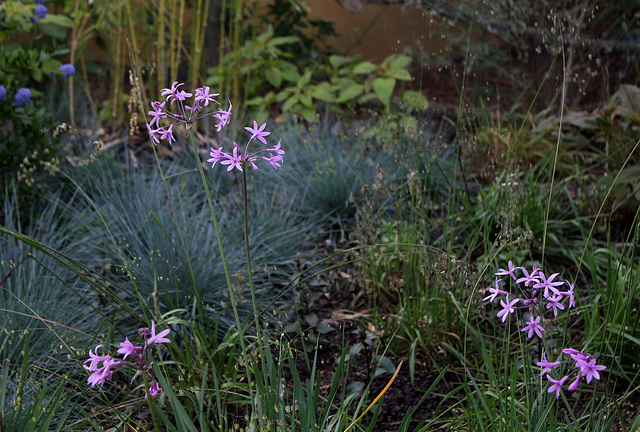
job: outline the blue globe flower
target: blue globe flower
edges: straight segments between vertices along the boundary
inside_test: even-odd
[[[72,64],[68,63],[64,64],[59,67],[59,71],[64,74],[64,75],[67,79],[75,74],[75,68]]]
[[[34,13],[35,17],[40,18],[38,19],[43,19],[45,18],[47,13],[47,7],[41,4],[38,4],[35,9]]]
[[[21,106],[26,104],[30,101],[31,97],[31,93],[29,89],[25,88],[20,88],[17,92],[15,96],[15,102],[12,106]]]
[[[0,100],[4,100],[6,97],[7,92],[5,87],[2,85],[0,85]]]

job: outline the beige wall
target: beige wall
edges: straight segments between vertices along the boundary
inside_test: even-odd
[[[430,16],[420,9],[398,5],[365,5],[361,13],[355,14],[348,11],[335,0],[306,0],[311,18],[318,18],[335,21],[336,32],[342,37],[335,44],[339,47],[348,47],[354,42],[361,41],[360,45],[351,48],[349,55],[360,54],[367,59],[380,61],[390,54],[403,51],[405,46],[413,46],[429,53],[439,50],[444,44],[440,35],[435,31],[439,26],[433,24]]]

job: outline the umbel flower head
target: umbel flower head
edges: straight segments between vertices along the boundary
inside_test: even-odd
[[[229,123],[233,106],[230,101],[227,109],[220,108],[216,110],[204,112],[206,107],[220,105],[216,98],[218,93],[210,93],[210,88],[206,86],[196,88],[193,93],[180,89],[184,84],[176,81],[170,87],[161,90],[161,95],[166,97],[163,102],[157,101],[150,102],[152,110],[147,113],[153,117],[147,125],[147,129],[154,146],[166,139],[170,145],[176,140],[173,133],[175,124],[184,124],[189,129],[194,122],[206,116],[210,116],[217,121],[216,128],[218,132]],[[263,145],[268,146],[267,138],[271,133],[266,130],[266,123],[260,125],[254,120],[253,125],[243,128],[252,135],[242,149],[237,143],[233,141],[233,149],[229,152],[225,152],[223,147],[210,149],[210,157],[207,161],[212,163],[212,168],[219,162],[227,167],[227,172],[236,169],[243,172],[245,166],[249,165],[252,169],[257,170],[256,161],[263,160],[268,163],[276,169],[281,166],[285,152],[281,147],[281,140],[275,146],[259,149],[249,153],[249,145],[254,141],[260,141]],[[171,119],[171,124],[167,126],[160,126],[167,119]],[[193,97],[192,105],[187,105],[187,101]]]
[[[556,279],[559,273],[555,273],[548,276],[539,268],[534,266],[530,271],[523,267],[517,267],[509,260],[507,269],[500,269],[494,275],[506,277],[516,284],[516,292],[513,296],[520,296],[512,299],[508,288],[501,286],[502,279],[495,279],[495,286],[488,289],[490,294],[482,300],[492,302],[499,298],[502,309],[496,314],[504,322],[512,315],[518,316],[516,312],[521,311],[527,312],[528,318],[520,332],[526,332],[529,340],[535,335],[541,339],[547,335],[542,324],[544,312],[553,313],[553,320],[557,317],[559,312],[576,307],[574,284],[567,280],[561,281]],[[573,379],[566,389],[573,391],[577,389],[582,378],[589,384],[593,379],[600,380],[600,371],[604,370],[607,366],[597,364],[595,358],[588,354],[583,353],[573,348],[564,348],[561,354],[572,358],[564,361],[559,358],[555,361],[549,361],[544,352],[541,361],[535,364],[542,368],[541,376],[546,376],[551,385],[547,388],[548,393],[555,393],[557,398],[567,382]],[[558,366],[571,363],[575,366],[574,370],[558,379],[553,378],[550,373]],[[566,309],[563,302],[567,297],[569,301]],[[520,271],[522,275],[515,274]]]
[[[218,121],[217,130],[220,131],[222,127],[228,123],[231,112],[231,105],[229,102],[229,109],[225,111],[221,109],[216,111],[204,112],[204,108],[214,104],[221,105],[214,98],[219,95],[215,93],[210,93],[210,89],[207,85],[196,89],[195,95],[178,88],[185,84],[175,81],[170,88],[161,89],[161,95],[166,97],[164,102],[155,101],[151,102],[151,106],[152,110],[147,113],[153,118],[146,126],[152,141],[156,146],[162,140],[166,139],[170,145],[176,140],[173,134],[173,129],[176,124],[185,124],[187,128],[191,127],[195,121],[207,116],[211,116]],[[160,124],[161,119],[166,119],[168,118],[174,121],[168,126],[163,128]],[[194,97],[191,105],[187,105],[187,99]]]
[[[151,355],[149,347],[154,344],[170,343],[171,342],[166,336],[170,333],[170,329],[166,329],[156,334],[156,328],[155,323],[152,319],[151,324],[151,329],[147,328],[141,328],[137,331],[144,338],[144,343],[140,345],[136,345],[130,341],[128,337],[121,343],[117,353],[123,355],[121,360],[112,357],[109,353],[102,355],[99,354],[99,349],[103,347],[102,343],[93,350],[89,350],[89,359],[85,360],[83,368],[91,373],[86,382],[93,388],[96,384],[102,386],[108,380],[112,378],[114,372],[119,369],[128,369],[134,371],[136,375],[143,373],[149,375],[151,379],[148,391],[149,395],[154,396],[162,393],[162,389],[159,386],[156,380],[151,367]]]

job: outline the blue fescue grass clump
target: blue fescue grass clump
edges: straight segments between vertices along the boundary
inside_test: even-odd
[[[144,303],[151,302],[151,294],[165,308],[185,307],[195,301],[196,293],[217,318],[222,332],[228,327],[230,301],[216,238],[197,173],[176,164],[165,168],[166,183],[162,181],[156,170],[128,169],[106,157],[75,175],[82,197],[73,212],[73,221],[85,229],[86,249],[82,252],[91,259],[96,267],[109,268],[124,294],[137,297]],[[272,286],[285,284],[290,281],[281,275],[289,273],[287,261],[304,251],[305,243],[317,227],[314,221],[301,218],[295,204],[274,198],[264,183],[256,182],[249,210],[253,217],[249,231],[256,272],[256,286],[266,305],[276,293]],[[243,288],[244,257],[241,202],[238,198],[238,186],[231,176],[210,176],[213,187],[218,193],[219,223],[225,234],[223,241],[230,272],[235,278],[240,308],[247,314],[247,295]]]

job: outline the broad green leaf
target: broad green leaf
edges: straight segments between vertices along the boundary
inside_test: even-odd
[[[337,69],[341,66],[350,62],[354,60],[352,57],[337,55],[330,55],[329,58],[330,65],[335,69]]]
[[[311,92],[308,91],[301,94],[300,93],[299,99],[301,103],[307,107],[312,107],[313,100],[312,97]]]
[[[297,69],[294,65],[290,65],[292,66],[285,68],[281,68],[282,78],[287,81],[294,83],[298,83],[300,81],[301,77]]]
[[[393,92],[396,82],[395,78],[387,77],[379,77],[374,80],[373,85],[374,90],[376,94],[381,101],[385,105],[389,105]]]
[[[388,65],[392,68],[405,68],[411,64],[412,60],[410,56],[402,54],[401,54],[397,55],[394,59],[393,57]]]
[[[402,100],[412,107],[418,110],[426,110],[429,105],[427,100],[425,96],[420,92],[415,91],[411,90],[406,90],[402,96]]]
[[[307,70],[303,76],[302,76],[297,85],[298,85],[299,88],[306,86],[310,81],[311,79],[311,71]]]
[[[282,74],[279,68],[274,66],[272,66],[265,71],[265,77],[270,84],[277,88],[282,84]]]
[[[286,111],[291,110],[291,108],[299,102],[298,96],[296,95],[292,95],[292,96],[288,98],[285,102],[283,106],[283,110]]]
[[[411,76],[409,72],[405,69],[393,67],[389,69],[385,75],[386,76],[405,81],[411,81]]]
[[[337,103],[343,103],[349,100],[353,99],[359,95],[363,92],[363,85],[355,83],[349,86],[341,91],[340,94],[336,100]]]
[[[327,102],[334,102],[336,98],[335,98],[334,94],[335,88],[329,82],[323,82],[319,84],[312,87],[310,91],[312,95],[315,99]]]
[[[318,324],[318,318],[317,314],[313,313],[311,313],[305,316],[305,320],[309,326],[314,327]]]
[[[285,36],[281,37],[276,37],[270,40],[268,44],[270,46],[277,46],[296,43],[300,40],[300,38],[296,36]]]
[[[373,64],[373,63],[366,61],[361,63],[360,63],[353,68],[353,73],[356,74],[365,74],[374,72],[378,70],[378,67]]]
[[[47,14],[45,19],[42,22],[42,24],[50,24],[62,27],[69,28],[74,28],[74,21],[67,16],[63,15]]]
[[[310,123],[316,122],[316,112],[314,108],[310,107],[304,107],[302,111],[302,115],[305,120]]]

